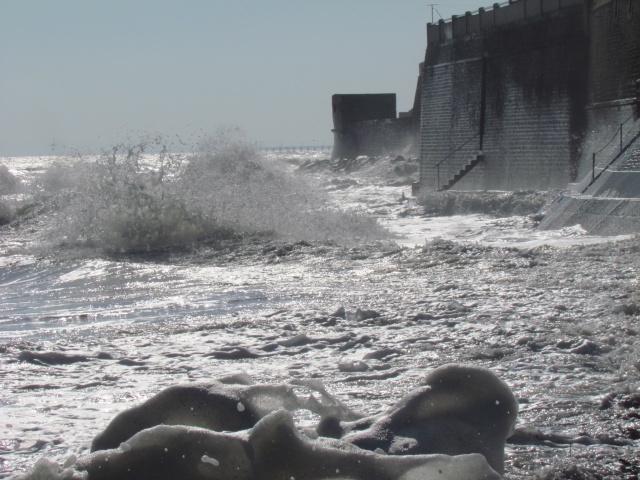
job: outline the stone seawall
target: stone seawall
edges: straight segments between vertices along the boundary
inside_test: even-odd
[[[334,144],[332,158],[355,158],[360,155],[377,156],[392,154],[401,154],[417,157],[419,153],[420,114],[422,85],[422,75],[419,73],[412,110],[398,115],[396,111],[396,94],[335,94],[332,98]]]
[[[410,156],[417,156],[418,152],[417,145],[414,144],[418,131],[418,126],[411,117],[364,121],[353,125],[353,132],[355,139],[357,151],[359,155],[377,156],[389,154],[402,154]]]
[[[620,149],[619,130],[622,124],[622,139],[623,143],[640,129],[640,40],[640,2],[636,0],[600,1],[593,4],[589,17],[589,106],[587,110],[588,132],[582,147],[582,153],[579,178],[589,175],[592,169],[593,155],[596,152],[596,167],[607,164]]]
[[[451,187],[450,180],[467,166],[474,166],[452,187],[458,189],[537,190],[562,189],[573,183],[581,183],[593,170],[593,154],[598,165],[606,165],[621,147],[611,140],[621,128],[623,142],[635,135],[640,117],[640,0],[510,0],[505,3],[428,25],[425,61],[421,64],[413,109],[397,118],[394,109],[380,115],[377,96],[344,96],[337,108],[334,100],[334,158],[420,151],[420,188],[429,191]],[[359,104],[364,99],[370,104]]]
[[[586,133],[587,84],[583,79],[588,76],[588,44],[581,2],[564,2],[569,6],[553,9],[547,3],[543,13],[533,8],[534,2],[522,0],[505,7],[464,17],[464,27],[459,18],[428,27],[429,44],[426,55],[422,97],[421,150],[421,187],[430,190],[439,188],[481,152],[486,162],[473,170],[455,186],[461,189],[539,189],[560,188],[576,178],[581,156],[580,144]]]

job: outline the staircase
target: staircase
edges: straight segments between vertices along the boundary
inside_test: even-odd
[[[640,171],[640,144],[639,146],[633,150],[629,156],[629,157],[625,164],[621,166],[618,170],[622,172],[627,171],[633,171],[637,172]]]
[[[638,130],[638,125],[633,126],[637,119],[637,113],[635,112],[621,123],[615,134],[607,144],[598,151],[592,153],[592,166],[591,181],[585,186],[586,180],[580,183],[581,187],[580,193],[585,194],[590,187],[614,164],[619,163],[618,160],[626,155],[628,150],[632,149],[629,156],[618,168],[618,171],[636,171],[639,165],[638,158],[638,145],[634,146],[635,142],[640,140],[640,130]],[[607,159],[604,164],[597,162],[597,156],[610,147],[611,143],[619,138],[619,151],[615,147],[613,158]],[[633,120],[631,127],[627,127],[627,132],[623,133],[623,126]],[[605,158],[611,156],[605,153]],[[596,167],[599,171],[596,175]]]
[[[474,159],[469,163],[452,178],[450,179],[448,183],[439,188],[439,191],[445,191],[450,189],[472,170],[474,168],[479,164],[485,161],[484,155],[477,155],[475,159]]]

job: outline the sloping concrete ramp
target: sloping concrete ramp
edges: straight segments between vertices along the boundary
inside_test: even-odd
[[[596,235],[618,235],[636,233],[640,233],[640,198],[630,199],[632,198],[623,199],[592,197],[573,197],[565,196],[557,203],[545,217],[539,227],[546,230],[559,229],[578,224],[591,234]]]
[[[565,195],[557,202],[548,208],[539,228],[546,230],[559,229],[579,224],[589,233],[595,235],[618,235],[636,233],[640,233],[640,163],[636,162],[640,154],[640,145],[633,148],[613,165],[611,169],[606,171],[582,194],[577,193]],[[580,184],[576,185],[578,191],[583,190],[591,179],[586,177]]]

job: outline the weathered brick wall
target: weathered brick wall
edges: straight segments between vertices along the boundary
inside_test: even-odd
[[[393,152],[420,144],[420,184],[428,191],[444,184],[482,151],[485,161],[455,186],[461,189],[535,189],[564,188],[569,182],[579,181],[591,171],[592,152],[598,151],[598,162],[604,162],[615,153],[616,144],[605,146],[623,121],[625,138],[640,128],[640,0],[512,0],[507,4],[453,18],[427,27],[428,46],[418,85],[412,120],[369,116],[350,118],[351,111],[368,111],[361,105],[354,109],[334,100],[335,156],[376,155]]]
[[[590,73],[591,93],[590,97],[591,103],[611,102],[615,100],[635,98],[638,94],[638,86],[633,81],[640,81],[640,2],[636,0],[610,0],[595,2],[590,18],[590,47],[591,63]]]
[[[422,97],[423,101],[421,111],[421,187],[429,190],[436,189],[439,178],[440,186],[461,169],[478,154],[479,140],[477,133],[479,128],[482,60],[477,58],[465,61],[453,62],[427,67],[423,75],[424,88]],[[468,188],[481,188],[482,178],[477,168],[464,179]],[[452,151],[460,148],[457,152],[449,156]]]
[[[576,27],[571,14],[532,27],[543,30],[537,32],[541,38],[539,48],[533,44],[525,45],[525,51],[488,57],[487,62],[487,111],[484,146],[486,161],[486,189],[538,189],[561,188],[576,177],[580,158],[580,144],[586,132],[585,110],[586,102],[586,82],[578,77],[586,75],[586,47],[581,27]],[[519,42],[521,34],[530,39],[534,36],[529,27],[520,32],[501,32],[491,41]]]
[[[590,106],[587,113],[589,129],[583,145],[579,178],[590,175],[592,171],[593,153],[596,153],[596,168],[606,165],[620,150],[620,127],[622,123],[622,141],[624,146],[640,129],[640,105],[637,101],[640,97],[640,0],[601,0],[593,4],[589,17],[590,48],[589,73],[590,91],[589,98]]]
[[[580,144],[586,132],[587,60],[588,47],[582,4],[575,4],[525,19],[527,5],[535,3],[522,1],[521,5],[511,4],[512,10],[493,13],[494,21],[501,24],[480,32],[480,22],[473,22],[473,16],[466,16],[464,26],[455,18],[451,32],[441,23],[436,31],[430,31],[425,64],[422,101],[421,154],[421,185],[429,190],[435,187],[435,166],[450,152],[480,131],[483,57],[486,62],[486,108],[483,153],[487,162],[481,167],[477,167],[454,187],[461,189],[542,189],[563,187],[576,176],[580,159]],[[440,167],[441,186],[478,153],[479,141],[473,140]],[[479,20],[486,23],[490,12],[484,12]]]

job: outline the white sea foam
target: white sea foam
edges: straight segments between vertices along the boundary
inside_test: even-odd
[[[202,462],[207,463],[214,466],[214,467],[218,467],[220,464],[220,463],[217,459],[210,457],[206,455],[203,455],[201,458]]]
[[[101,155],[54,163],[30,184],[31,203],[38,206],[41,235],[40,242],[50,248],[58,246],[93,249],[112,253],[154,251],[246,235],[267,235],[291,241],[331,240],[350,243],[389,237],[375,221],[354,211],[342,211],[334,207],[324,194],[300,178],[292,178],[275,163],[267,161],[243,141],[224,132],[210,140],[203,142],[197,151],[187,154],[173,154],[160,138],[146,139],[135,145],[117,145]]]
[[[521,405],[514,443],[505,448],[506,474],[511,478],[529,477],[545,466],[563,468],[563,459],[579,461],[581,470],[622,477],[622,458],[632,465],[638,444],[631,408],[640,383],[637,362],[640,347],[638,329],[638,242],[589,237],[578,227],[559,232],[537,232],[527,217],[492,218],[488,213],[447,217],[423,217],[407,186],[387,185],[394,172],[393,158],[374,161],[357,161],[372,173],[360,176],[358,171],[297,173],[329,193],[326,206],[354,205],[392,230],[410,233],[408,247],[357,243],[345,248],[326,242],[296,242],[265,235],[209,243],[202,241],[193,249],[169,249],[170,255],[104,255],[104,248],[84,246],[61,248],[57,229],[46,239],[52,247],[36,257],[29,253],[43,228],[55,226],[69,193],[54,194],[76,180],[60,181],[69,164],[54,171],[41,199],[1,231],[0,240],[0,369],[3,379],[1,436],[4,440],[0,476],[31,470],[41,455],[52,460],[37,462],[54,479],[80,468],[71,463],[60,467],[72,454],[83,460],[93,437],[119,414],[172,385],[211,381],[288,384],[306,407],[293,411],[293,419],[320,458],[331,443],[310,440],[323,412],[361,412],[367,416],[382,415],[417,385],[425,373],[446,362],[487,366],[510,385]],[[216,447],[189,454],[175,449],[176,427],[165,427],[131,445],[130,456],[152,445],[162,455],[210,472],[232,467]],[[43,182],[44,167],[54,159],[36,159],[37,170],[16,174],[30,162],[6,163],[28,190]],[[233,397],[227,406],[235,416],[249,411],[250,402]],[[407,436],[396,432],[394,449],[415,448]],[[295,169],[282,155],[268,154],[265,165],[285,161],[284,173]],[[201,416],[203,407],[195,402],[185,404],[185,414]],[[272,397],[256,403],[266,413],[275,407]],[[223,437],[231,446],[247,437],[240,433]],[[349,475],[340,465],[327,474],[327,478]],[[204,454],[221,461],[218,467],[200,461]],[[141,156],[143,165],[153,165],[156,157]],[[389,176],[377,182],[373,169]],[[197,433],[193,428],[179,431],[189,435]],[[96,468],[106,460],[96,455]],[[119,457],[108,455],[110,465]]]

